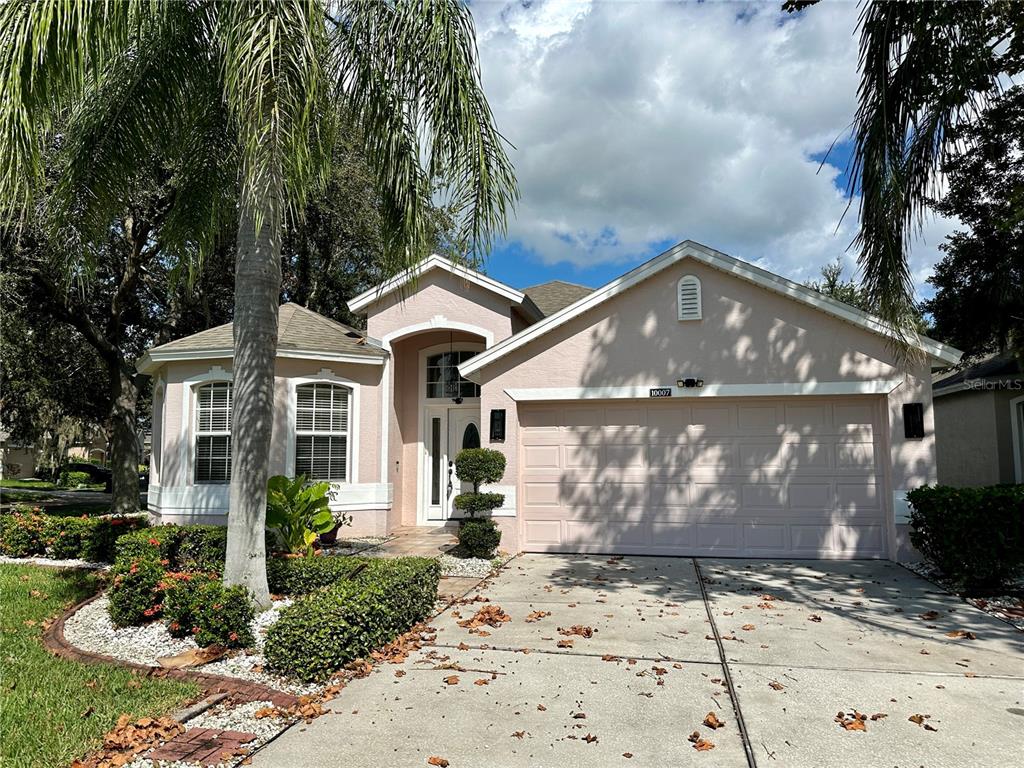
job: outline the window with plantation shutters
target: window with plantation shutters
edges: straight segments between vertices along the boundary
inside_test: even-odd
[[[677,285],[678,317],[679,321],[700,320],[702,316],[701,293],[701,284],[699,279],[692,275],[686,275],[680,279]]]
[[[348,480],[351,391],[346,387],[325,383],[300,384],[296,389],[296,430],[295,475],[305,475],[312,480],[343,482]]]
[[[195,470],[195,482],[200,483],[226,483],[230,481],[231,459],[231,430],[232,386],[231,382],[215,382],[201,386],[196,389]]]

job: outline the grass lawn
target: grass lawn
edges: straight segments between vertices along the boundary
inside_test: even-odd
[[[41,492],[4,489],[0,494],[0,500],[9,503],[27,503],[51,500],[55,497],[51,494]]]
[[[55,484],[51,482],[39,480],[17,479],[2,479],[0,482],[0,488],[20,488],[42,490],[52,490],[56,488]]]
[[[41,645],[42,622],[98,590],[98,580],[93,573],[23,565],[0,565],[0,734],[0,764],[8,768],[64,766],[100,746],[102,735],[113,727],[122,712],[136,717],[164,715],[201,693],[197,685],[170,680],[141,678],[128,670],[113,666],[80,664],[51,656]]]

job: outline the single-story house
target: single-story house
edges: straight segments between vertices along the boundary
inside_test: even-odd
[[[939,483],[955,486],[990,485],[1002,483],[1024,483],[1024,367],[1019,359],[1009,353],[990,357],[961,370],[940,375],[933,383],[937,448],[937,474]]]
[[[338,488],[333,505],[354,515],[353,532],[383,535],[400,525],[439,526],[457,517],[451,500],[463,489],[451,463],[461,448],[487,446],[507,456],[506,476],[492,489],[505,495],[504,506],[494,512],[507,550],[773,557],[896,558],[906,553],[906,491],[936,480],[932,369],[956,363],[961,353],[931,339],[917,338],[914,363],[893,353],[889,331],[880,320],[777,275],[688,240],[594,291],[564,283],[519,290],[437,256],[349,301],[349,308],[367,316],[366,335],[290,303],[281,307],[271,472],[327,478]],[[158,522],[224,521],[229,497],[232,355],[232,328],[228,324],[151,349],[139,364],[154,380],[154,419],[149,506]]]

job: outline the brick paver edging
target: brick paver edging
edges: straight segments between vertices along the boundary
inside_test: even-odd
[[[43,646],[54,655],[74,661],[89,664],[111,664],[134,670],[144,676],[158,678],[163,677],[194,682],[200,685],[207,696],[218,693],[227,693],[232,700],[239,702],[270,700],[278,708],[288,708],[298,703],[298,697],[261,684],[229,677],[182,669],[169,669],[130,662],[113,657],[83,650],[71,644],[64,636],[64,625],[67,619],[83,607],[100,597],[102,593],[98,593],[62,613],[42,634]]]

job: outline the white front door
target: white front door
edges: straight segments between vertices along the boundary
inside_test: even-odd
[[[425,455],[423,478],[424,504],[427,521],[443,521],[453,517],[453,500],[460,492],[473,490],[470,485],[459,480],[455,472],[454,459],[462,448],[481,447],[478,405],[466,406],[446,406],[427,406],[426,411],[424,438]]]

